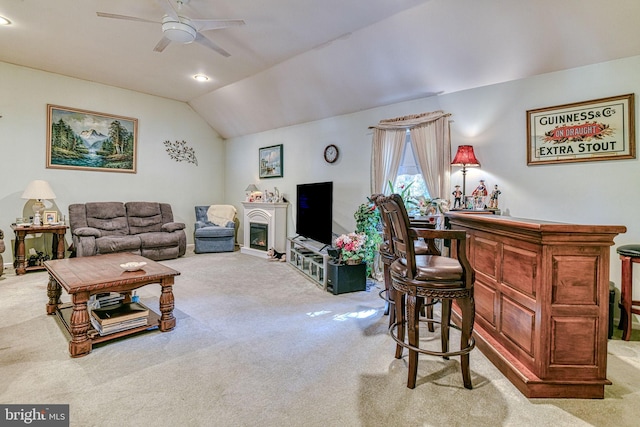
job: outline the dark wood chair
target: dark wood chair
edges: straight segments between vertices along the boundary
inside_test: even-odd
[[[395,321],[390,327],[390,334],[397,344],[395,357],[401,359],[404,347],[409,350],[407,387],[415,389],[419,353],[443,357],[460,356],[464,388],[472,389],[469,362],[469,353],[476,346],[472,335],[475,313],[473,294],[474,272],[466,256],[466,233],[462,231],[412,228],[400,195],[394,194],[390,196],[380,196],[375,200],[389,226],[390,239],[394,253],[397,258],[390,266],[390,276],[395,295]],[[426,298],[440,299],[442,307],[441,322],[427,318],[426,323],[441,323],[441,351],[420,348],[420,310]],[[457,259],[439,255],[416,255],[415,242],[420,236],[426,241],[442,239],[451,241],[451,247]],[[449,338],[450,326],[461,330],[460,348],[456,350],[449,350]],[[460,308],[462,320],[460,329],[450,323],[452,301],[455,300]]]
[[[383,241],[379,247],[380,258],[383,264],[383,277],[385,289],[380,292],[380,297],[385,300],[385,315],[389,315],[389,325],[395,324],[395,294],[391,285],[390,266],[397,258],[393,250],[389,225],[385,216],[381,215],[381,219],[383,234]],[[426,242],[422,240],[415,240],[415,246],[416,254],[420,255],[435,254],[440,255],[440,252],[433,240]],[[429,300],[423,306],[422,314],[429,318],[433,318],[433,301]],[[435,224],[424,221],[413,221],[412,224],[419,228],[435,229]],[[375,203],[379,197],[385,197],[381,194],[373,194],[370,199]],[[432,323],[428,323],[428,327],[431,332],[435,331]]]

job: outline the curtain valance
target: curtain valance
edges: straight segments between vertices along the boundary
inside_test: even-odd
[[[405,116],[389,119],[380,120],[379,124],[368,127],[371,129],[381,129],[385,130],[396,129],[409,129],[435,121],[443,117],[448,117],[452,114],[440,110],[437,111]]]

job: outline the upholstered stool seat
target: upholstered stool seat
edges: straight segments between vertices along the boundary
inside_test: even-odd
[[[617,248],[617,253],[621,255],[632,257],[640,257],[640,244],[627,244],[629,245],[624,245]]]
[[[633,263],[640,263],[640,244],[629,244],[617,247],[617,252],[620,256],[622,264],[621,279],[621,301],[619,305],[621,312],[619,328],[623,330],[622,337],[626,342],[631,338],[632,326],[632,314],[640,314],[640,300],[633,300]]]
[[[414,280],[419,281],[432,280],[441,281],[432,285],[445,288],[460,286],[454,281],[460,281],[463,277],[463,272],[462,268],[457,260],[448,257],[425,255],[421,256],[416,254],[415,260],[416,260]],[[409,276],[406,259],[399,259],[399,262],[391,264],[391,273],[406,280]]]

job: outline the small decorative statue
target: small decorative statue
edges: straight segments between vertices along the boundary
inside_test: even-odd
[[[477,201],[476,205],[476,209],[484,208],[485,206],[485,198],[488,194],[488,191],[484,180],[480,180],[480,183],[472,193],[473,198]]]
[[[498,189],[498,185],[496,184],[490,196],[489,206],[489,209],[498,209],[498,198],[501,193],[502,192]]]
[[[460,189],[460,185],[455,185],[455,189],[452,193],[453,197],[454,195],[454,200],[453,209],[460,208],[462,207],[461,202],[462,192]]]

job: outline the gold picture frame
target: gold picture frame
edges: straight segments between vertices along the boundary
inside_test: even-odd
[[[137,130],[138,120],[133,118],[54,105],[49,104],[47,116],[47,141],[46,168],[69,169],[114,172],[136,173],[137,154]]]
[[[43,212],[43,216],[42,220],[43,224],[57,224],[58,222],[58,212],[56,211],[52,211],[46,210]]]
[[[618,96],[531,110],[527,110],[527,165],[533,165],[578,162],[631,159],[636,157],[634,94],[627,94]]]

